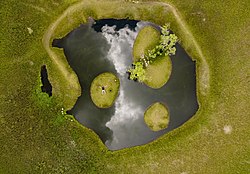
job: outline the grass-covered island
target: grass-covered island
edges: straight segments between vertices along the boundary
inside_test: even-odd
[[[97,76],[93,81],[91,85],[90,92],[91,98],[93,102],[97,107],[102,108],[108,108],[112,106],[118,94],[119,89],[120,85],[119,79],[113,74],[109,72],[105,72]]]
[[[160,32],[155,28],[151,26],[144,26],[139,32],[134,43],[133,48],[133,61],[137,61],[145,54],[147,50],[150,50],[154,48],[158,43],[160,39]]]
[[[144,115],[144,118],[145,122],[150,129],[154,131],[159,131],[163,129],[167,128],[167,127],[169,123],[169,113],[167,107],[165,106],[161,103],[157,102],[157,103],[152,104],[146,111]]]
[[[147,68],[145,70],[145,77],[144,84],[145,84],[150,87],[153,88],[157,89],[160,88],[166,84],[170,77],[172,69],[172,65],[171,60],[169,56],[163,56],[155,61],[151,64],[149,64]]]
[[[169,25],[163,26],[161,32],[154,27],[150,25],[146,26],[140,30],[137,36],[133,46],[133,59],[134,63],[132,68],[128,70],[129,74],[130,74],[129,78],[132,80],[136,80],[143,83],[152,88],[156,89],[160,88],[166,84],[171,74],[172,66],[171,60],[168,56],[176,53],[175,43],[177,42],[177,36],[174,34],[170,34],[169,29]]]

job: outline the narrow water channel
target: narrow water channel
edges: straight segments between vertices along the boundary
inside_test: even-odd
[[[96,132],[108,148],[114,150],[145,144],[174,129],[180,126],[194,115],[198,108],[196,92],[195,64],[180,45],[177,44],[177,51],[175,56],[171,56],[172,64],[172,73],[168,82],[161,89],[152,89],[142,84],[129,80],[126,72],[128,68],[132,63],[132,51],[133,43],[140,29],[144,26],[149,24],[149,22],[122,20],[107,19],[97,21],[93,24],[84,24],[75,29],[62,39],[56,41],[56,46],[63,48],[66,57],[70,65],[78,76],[82,90],[82,94],[78,99],[73,109],[69,111],[80,123]],[[105,109],[101,109],[96,107],[91,100],[89,91],[92,80],[98,75],[104,72],[111,72],[117,75],[120,80],[120,88],[119,95],[115,103],[111,108]],[[158,132],[151,131],[144,122],[144,113],[147,107],[156,102],[162,102],[167,106],[170,112],[170,122],[168,128]]]

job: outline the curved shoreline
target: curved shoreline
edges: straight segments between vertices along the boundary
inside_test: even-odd
[[[207,95],[207,94],[209,90],[209,69],[208,64],[205,58],[199,45],[190,31],[187,26],[185,22],[182,18],[178,11],[173,5],[169,3],[159,2],[139,2],[136,4],[155,5],[159,5],[169,9],[174,16],[177,23],[180,27],[181,29],[191,41],[191,42],[195,48],[199,56],[194,59],[200,59],[202,63],[197,64],[197,89],[198,97],[200,93],[202,96]],[[52,23],[46,31],[42,39],[43,45],[45,49],[54,63],[57,65],[66,80],[71,82],[71,87],[77,90],[80,88],[78,80],[76,74],[73,72],[69,72],[69,70],[67,69],[62,61],[52,49],[51,50],[50,42],[54,33],[62,20],[68,15],[78,10],[85,5],[87,6],[85,1],[81,1],[67,8],[59,17],[54,23]],[[111,1],[106,1],[109,2]],[[129,3],[131,2],[126,2]]]

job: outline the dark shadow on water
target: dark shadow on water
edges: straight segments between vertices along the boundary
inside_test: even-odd
[[[110,19],[95,21],[95,23],[92,27],[87,24],[82,25],[71,32],[61,40],[54,40],[54,46],[63,48],[67,59],[70,65],[76,73],[79,79],[82,90],[82,94],[78,99],[73,109],[69,113],[74,115],[77,120],[85,126],[95,131],[104,143],[107,141],[112,141],[112,136],[117,134],[104,125],[114,116],[116,110],[115,106],[107,109],[101,109],[96,107],[91,100],[90,93],[89,93],[92,80],[101,73],[106,72],[111,72],[115,74],[120,78],[121,86],[124,91],[125,96],[135,103],[138,107],[144,111],[152,104],[155,102],[162,102],[167,106],[170,112],[170,122],[168,128],[158,132],[154,132],[149,129],[144,122],[143,113],[132,123],[127,123],[121,126],[118,131],[120,135],[125,137],[120,140],[121,141],[119,146],[113,147],[107,143],[108,148],[113,149],[119,149],[147,143],[172,130],[180,126],[192,117],[198,109],[196,91],[195,64],[190,58],[182,47],[177,43],[177,51],[175,56],[171,56],[172,66],[172,73],[170,78],[166,85],[159,89],[152,89],[146,86],[127,79],[127,77],[120,77],[116,71],[112,62],[105,58],[107,56],[110,46],[100,31],[103,26],[108,23],[109,26],[117,25],[117,28],[122,28],[127,25],[134,30],[138,21],[129,21],[126,19],[119,23],[119,20]],[[132,58],[130,54],[126,60],[126,66],[129,67],[132,63]]]
[[[104,19],[100,20],[95,20],[94,25],[93,23],[92,29],[93,27],[95,31],[100,32],[101,32],[101,28],[105,25],[110,26],[116,26],[116,30],[119,30],[127,26],[132,30],[134,30],[136,26],[139,21],[135,20],[123,19]]]

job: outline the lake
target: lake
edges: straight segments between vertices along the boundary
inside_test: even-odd
[[[171,56],[172,66],[172,73],[168,82],[161,89],[152,89],[143,84],[129,80],[126,72],[132,63],[132,51],[133,43],[140,29],[146,25],[155,25],[149,22],[128,20],[102,19],[104,20],[93,21],[82,25],[70,32],[66,37],[54,40],[53,45],[62,48],[69,64],[78,76],[82,90],[82,94],[78,99],[73,109],[67,112],[73,115],[80,123],[96,132],[96,133],[110,150],[115,150],[145,144],[180,126],[192,117],[198,109],[196,90],[196,75],[195,64],[179,44],[176,45],[177,50],[176,55]],[[91,100],[90,93],[90,87],[91,83],[95,77],[104,72],[111,72],[117,75],[120,80],[120,87],[119,94],[113,106],[107,109],[101,109],[96,107]],[[151,131],[144,122],[144,113],[149,106],[156,102],[160,102],[164,104],[168,107],[170,114],[170,122],[168,128],[157,132]]]

